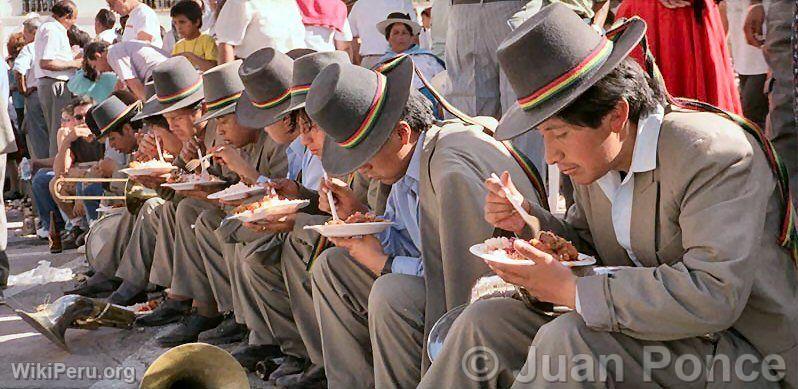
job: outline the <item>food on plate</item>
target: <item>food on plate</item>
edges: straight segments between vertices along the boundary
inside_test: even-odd
[[[254,188],[248,185],[243,182],[239,182],[221,191],[216,193],[216,196],[222,198],[232,195],[237,194],[240,192],[244,192]]]
[[[278,196],[266,195],[261,200],[251,203],[243,204],[233,209],[233,214],[241,214],[245,212],[255,212],[259,210],[264,209],[270,208],[281,205],[286,205],[291,204],[296,201],[282,198]]]
[[[541,231],[538,235],[537,239],[532,239],[530,242],[533,246],[542,251],[549,253],[561,262],[573,261],[577,261],[579,255],[578,251],[571,242],[551,232],[545,231]]]
[[[131,161],[129,165],[130,168],[141,169],[168,169],[175,168],[175,166],[168,162],[156,159],[153,159],[145,162]]]
[[[543,231],[539,233],[537,238],[533,238],[528,242],[534,247],[551,255],[556,259],[562,262],[578,261],[579,254],[578,251],[571,242],[551,232]],[[520,260],[527,260],[524,256],[515,249],[513,244],[516,238],[496,237],[485,241],[486,250],[488,254],[505,256],[511,259]]]
[[[217,178],[207,173],[201,174],[191,173],[189,174],[173,174],[166,179],[167,183],[181,183],[204,182],[208,182],[218,180]]]
[[[386,220],[381,219],[371,212],[364,213],[360,212],[356,212],[351,215],[345,220],[336,220],[332,219],[326,222],[325,225],[347,224],[362,223],[382,222]]]

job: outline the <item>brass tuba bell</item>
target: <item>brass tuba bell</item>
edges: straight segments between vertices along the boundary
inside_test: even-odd
[[[139,389],[176,389],[180,388],[203,389],[242,389],[250,387],[246,372],[231,354],[219,347],[204,343],[188,343],[173,348],[157,358],[144,374]]]
[[[62,201],[87,200],[124,200],[127,210],[132,214],[136,214],[143,204],[149,199],[158,196],[157,192],[138,184],[127,178],[81,178],[59,177],[54,184],[54,192],[56,197]],[[64,183],[78,183],[124,183],[124,196],[120,195],[85,196],[67,195],[61,193]]]
[[[69,353],[64,336],[66,328],[95,329],[102,327],[109,327],[126,328],[130,327],[135,319],[135,313],[100,300],[77,295],[67,295],[58,299],[41,310],[31,313],[20,310],[14,310],[22,319],[57,345]]]

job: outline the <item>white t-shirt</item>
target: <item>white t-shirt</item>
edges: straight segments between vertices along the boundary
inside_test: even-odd
[[[283,52],[305,47],[305,29],[298,6],[294,0],[228,0],[222,9],[215,24],[216,41],[234,46],[235,55],[239,58],[245,58],[254,52],[262,48],[271,47]]]
[[[140,3],[129,13],[129,17],[126,23],[124,32],[122,37],[122,41],[136,40],[139,32],[144,32],[154,37],[150,43],[159,48],[163,46],[161,35],[159,19],[157,15],[153,9],[143,3]]]
[[[109,44],[113,44],[117,37],[117,35],[116,31],[112,28],[101,32],[99,34],[98,33],[96,38],[97,40],[105,42]]]
[[[154,67],[168,58],[167,54],[163,52],[158,48],[143,41],[128,41],[118,43],[109,47],[107,57],[108,62],[111,67],[120,80],[139,79],[143,84],[148,79]]]
[[[38,86],[38,82],[33,73],[34,55],[34,43],[26,44],[16,58],[13,64],[13,69],[26,77],[26,84],[27,88],[33,88]]]
[[[308,25],[305,26],[306,32],[306,40],[305,38],[306,47],[318,51],[316,52],[331,51],[337,50],[336,49],[334,41],[348,42],[353,40],[351,29],[348,20],[345,19],[342,32],[325,27]]]
[[[360,53],[362,56],[369,55],[383,55],[388,49],[388,43],[383,34],[376,27],[379,22],[385,20],[388,15],[393,12],[397,12],[408,13],[413,21],[417,21],[416,13],[410,0],[359,0],[354,4],[348,17],[353,37],[360,37]]]
[[[768,67],[761,49],[748,44],[745,38],[743,27],[747,11],[750,5],[750,0],[738,0],[734,1],[727,1],[727,16],[729,27],[729,40],[731,47],[731,55],[735,71],[739,74],[744,75],[754,75],[767,73]]]
[[[65,27],[51,16],[39,28],[35,36],[34,45],[34,74],[36,78],[40,78],[47,77],[66,81],[75,73],[75,69],[59,71],[53,71],[42,69],[39,63],[44,60],[74,61],[74,56],[67,35],[67,31]]]

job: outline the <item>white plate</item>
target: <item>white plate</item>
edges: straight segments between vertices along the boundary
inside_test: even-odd
[[[305,226],[304,229],[311,229],[328,238],[351,237],[377,234],[383,231],[393,224],[389,221],[383,221],[381,222],[355,223],[347,224],[315,225],[309,226]]]
[[[222,200],[229,201],[240,200],[255,196],[260,194],[264,194],[268,191],[265,188],[257,186],[253,186],[241,191],[230,192],[224,193],[226,191],[221,191],[208,195],[207,198],[211,200]]]
[[[196,183],[192,182],[186,182],[182,183],[164,183],[160,186],[172,189],[176,191],[185,191],[192,190],[196,187]]]
[[[212,181],[194,181],[175,183],[164,183],[160,186],[170,188],[176,191],[187,191],[196,189],[198,187],[205,186],[220,185],[226,183],[221,180],[214,180]]]
[[[157,176],[169,173],[178,167],[172,166],[173,167],[153,168],[129,168],[121,169],[120,172],[124,173],[130,176]]]
[[[272,205],[264,208],[260,208],[254,211],[246,211],[229,216],[228,219],[235,219],[244,222],[252,222],[261,220],[273,215],[286,215],[295,213],[300,209],[306,207],[311,202],[308,200],[288,200],[278,204]]]
[[[510,264],[534,264],[534,261],[530,260],[518,260],[510,258],[505,255],[503,255],[488,253],[485,243],[480,243],[470,247],[469,250],[472,254],[485,260],[499,263]],[[574,267],[587,266],[595,264],[596,260],[594,257],[579,253],[579,261],[571,261],[561,262],[562,265],[568,267]]]

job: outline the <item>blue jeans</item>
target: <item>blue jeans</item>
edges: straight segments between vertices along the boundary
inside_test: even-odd
[[[54,211],[58,229],[63,231],[64,223],[59,208],[53,199],[49,190],[49,183],[54,177],[54,172],[50,169],[39,169],[33,177],[31,183],[34,201],[41,223],[41,228],[47,230],[50,228],[50,213]]]
[[[82,183],[77,183],[76,190],[77,195],[82,196],[99,196],[103,194],[103,189],[102,184],[96,183],[85,185]],[[85,200],[84,204],[86,211],[86,217],[88,222],[90,223],[98,219],[97,209],[101,201],[97,200]]]

